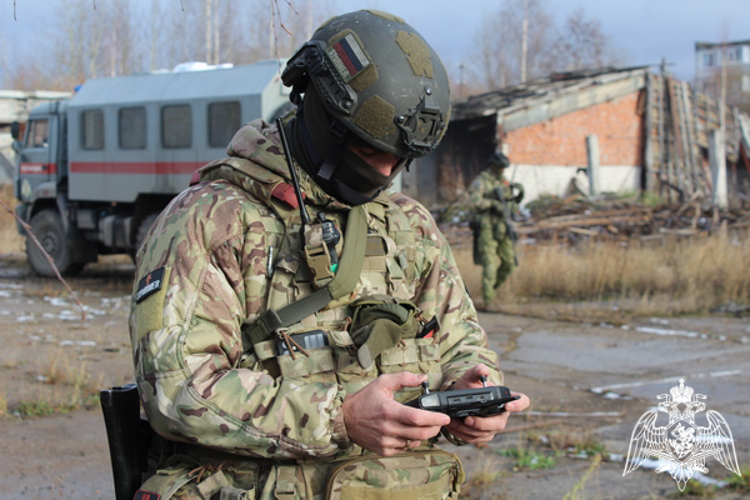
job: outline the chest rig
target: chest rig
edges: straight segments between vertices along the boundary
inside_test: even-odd
[[[272,211],[276,217],[263,223],[268,236],[265,252],[268,262],[265,310],[242,327],[244,354],[241,366],[268,371],[271,376],[285,375],[313,381],[339,382],[349,391],[357,390],[382,373],[408,371],[431,374],[430,385],[440,384],[439,351],[435,337],[417,338],[427,323],[434,329],[435,321],[427,321],[409,300],[415,296],[421,255],[418,251],[415,233],[407,216],[385,195],[365,205],[346,210],[330,209],[320,216],[321,208],[308,203],[308,208],[317,218],[317,227],[310,223],[301,234],[301,218],[292,189],[283,177],[247,160],[234,157],[208,164],[201,173],[202,180],[224,179],[240,186]],[[344,232],[339,242],[323,234],[332,225]],[[368,319],[380,320],[377,327],[368,327]]]

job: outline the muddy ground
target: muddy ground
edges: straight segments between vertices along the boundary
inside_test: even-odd
[[[624,458],[633,428],[644,411],[657,405],[656,395],[667,393],[682,377],[696,392],[707,395],[706,406],[723,414],[731,429],[741,468],[750,467],[750,323],[747,318],[725,317],[638,318],[621,325],[571,323],[497,314],[480,314],[493,348],[501,355],[507,385],[530,396],[534,404],[527,416],[512,418],[509,431],[485,447],[449,447],[463,457],[467,475],[463,499],[559,499],[572,492],[585,499],[667,498],[679,492],[672,477],[641,468],[623,477]],[[81,322],[78,310],[57,282],[33,277],[22,256],[0,256],[0,447],[0,497],[4,499],[114,498],[105,431],[97,402],[91,396],[97,388],[126,383],[132,378],[126,320],[133,266],[117,259],[90,267],[71,283],[87,309],[88,320]],[[731,475],[716,459],[707,460],[708,480],[726,479]],[[723,488],[713,498],[743,498],[750,493]],[[597,465],[593,456],[597,450],[605,459]]]

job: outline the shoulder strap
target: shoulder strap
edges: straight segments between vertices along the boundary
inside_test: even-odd
[[[321,310],[332,301],[351,293],[358,283],[363,264],[367,237],[367,225],[364,206],[356,206],[349,211],[342,256],[337,274],[327,286],[301,299],[278,310],[269,309],[265,312],[252,324],[243,326],[243,334],[253,345],[269,339],[280,328],[288,327]]]

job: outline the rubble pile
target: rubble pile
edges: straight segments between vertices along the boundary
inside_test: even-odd
[[[728,230],[750,228],[750,209],[720,209],[697,200],[692,200],[685,203],[669,203],[650,207],[632,200],[614,199],[592,200],[580,195],[565,199],[553,199],[531,207],[531,217],[517,222],[515,227],[520,239],[529,243],[548,240],[576,242],[593,238],[604,240],[627,240],[635,238],[645,241],[664,238],[670,235],[685,236],[702,236],[714,233],[724,226]]]

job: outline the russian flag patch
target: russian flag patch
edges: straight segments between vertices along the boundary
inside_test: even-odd
[[[346,36],[331,46],[326,51],[329,59],[346,83],[350,81],[371,64],[368,58],[352,34],[347,34]]]

